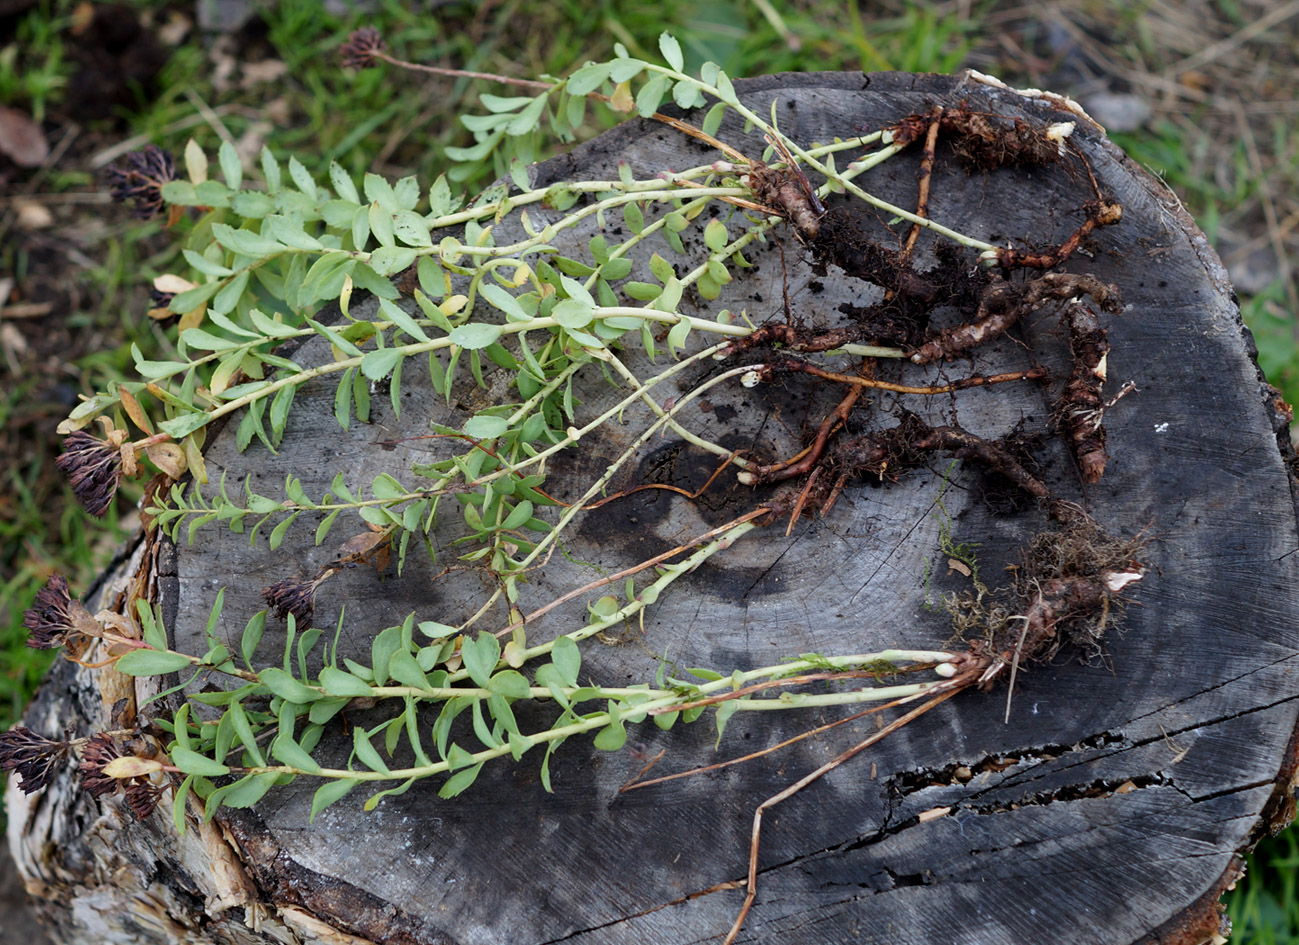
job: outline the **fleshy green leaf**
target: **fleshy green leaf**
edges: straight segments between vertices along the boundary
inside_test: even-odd
[[[247,775],[222,795],[221,801],[222,807],[237,809],[249,808],[256,804],[274,785],[279,776],[276,772],[263,772],[263,773]]]
[[[359,204],[360,200],[355,184],[346,170],[335,161],[331,161],[330,170],[330,176],[335,192],[340,199]]]
[[[341,779],[325,783],[314,793],[309,820],[314,821],[315,816],[350,792],[360,781],[356,779]]]
[[[479,633],[478,640],[471,641],[466,638],[462,644],[462,656],[465,668],[477,686],[487,688],[491,674],[500,658],[500,643],[491,633],[484,631]]]
[[[516,298],[503,287],[492,283],[485,283],[480,286],[479,292],[491,305],[505,313],[507,317],[517,321],[527,320],[527,315]]]
[[[606,751],[616,751],[622,748],[626,741],[627,736],[626,731],[621,719],[616,719],[598,733],[594,740],[594,746],[598,749]]]
[[[478,415],[465,422],[463,429],[466,435],[480,440],[492,439],[506,432],[509,428],[509,424],[506,418],[487,415]]]
[[[479,323],[470,323],[456,328],[449,333],[449,340],[454,344],[466,349],[473,350],[485,348],[497,341],[502,333],[501,326]]]
[[[415,250],[407,247],[389,246],[381,246],[370,255],[369,262],[370,267],[380,276],[387,276],[405,269],[414,263],[417,254]]]
[[[123,674],[134,676],[153,676],[169,674],[191,666],[192,660],[184,654],[144,649],[136,649],[120,657],[115,664],[116,669]]]
[[[336,668],[327,666],[321,669],[319,680],[322,687],[332,696],[367,697],[372,695],[371,687],[362,680],[350,673]]]
[[[590,324],[595,314],[593,307],[585,302],[575,299],[565,299],[557,303],[551,313],[553,318],[563,327],[573,329],[581,329]]]
[[[560,636],[554,643],[551,653],[551,660],[567,685],[576,687],[581,664],[581,654],[576,642],[567,636]]]
[[[385,775],[389,774],[390,770],[380,754],[373,746],[366,731],[358,725],[353,729],[354,747],[357,758],[370,769]]]
[[[400,349],[392,348],[378,348],[366,354],[361,363],[361,369],[365,376],[372,380],[377,380],[388,376],[405,355]]]
[[[317,189],[313,178],[308,170],[296,157],[290,156],[289,161],[289,173],[294,183],[304,195],[314,202],[317,198]]]
[[[668,89],[670,82],[669,76],[660,74],[649,80],[641,89],[636,98],[636,105],[638,113],[641,117],[648,118],[655,113]]]
[[[270,667],[260,671],[258,677],[260,682],[265,685],[276,695],[291,703],[298,704],[306,704],[320,698],[321,693],[304,685],[282,669],[275,667]]]
[[[172,312],[186,313],[196,308],[208,300],[222,288],[223,282],[217,281],[199,285],[177,294],[167,306]]]
[[[701,129],[707,135],[715,136],[719,129],[726,111],[727,105],[721,101],[712,106],[707,113],[702,124]]]
[[[223,223],[212,223],[213,236],[221,246],[243,255],[258,257],[266,256],[282,252],[285,247],[276,241],[244,229],[235,229]]]
[[[206,756],[197,752],[175,746],[169,753],[172,763],[184,773],[197,775],[205,777],[216,777],[226,775],[230,771],[229,767]]]
[[[595,63],[583,67],[572,74],[567,81],[567,91],[573,96],[584,96],[596,90],[609,76],[611,63]]]
[[[684,59],[679,42],[669,32],[663,32],[659,39],[659,48],[665,59],[673,69],[679,72],[684,69]]]
[[[403,242],[412,247],[432,247],[429,225],[421,215],[409,210],[402,210],[394,214],[392,220],[394,234]]]
[[[311,773],[315,773],[321,770],[319,765],[304,748],[295,741],[288,733],[281,729],[280,735],[271,743],[271,755],[283,764]]]

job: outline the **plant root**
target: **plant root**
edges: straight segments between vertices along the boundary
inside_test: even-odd
[[[941,123],[942,107],[938,106],[933,111],[934,118],[926,135],[924,151],[919,172],[918,192],[916,210],[916,217],[927,218],[931,182],[935,159],[936,145]],[[902,251],[901,260],[904,264],[908,264],[922,228],[921,223],[917,221],[912,224]]]
[[[910,357],[915,364],[927,364],[939,360],[950,360],[996,338],[1047,301],[1075,298],[1084,294],[1090,296],[1104,311],[1117,312],[1120,308],[1118,289],[1092,276],[1069,273],[1049,273],[1031,281],[1013,283],[997,277],[984,289],[975,321],[968,324],[945,330],[919,347]]]
[[[907,116],[890,129],[894,144],[907,145],[931,135],[935,126],[968,171],[989,171],[1008,166],[1026,166],[1059,162],[1063,158],[1062,136],[1055,126],[1038,127],[1021,118],[1010,118],[972,110],[963,106]]]
[[[764,813],[951,697],[974,687],[987,691],[1009,667],[1011,678],[1022,660],[1039,660],[1051,658],[1065,641],[1098,648],[1101,637],[1122,612],[1121,590],[1143,578],[1145,567],[1136,557],[1144,543],[1141,537],[1125,541],[1111,537],[1090,519],[1077,519],[1059,531],[1040,533],[1031,542],[1018,578],[1009,592],[1024,605],[1024,613],[987,633],[950,661],[955,673],[949,680],[905,701],[928,697],[926,701],[766,800],[755,809],[750,843],[746,898],[723,945],[734,943],[755,900],[762,824]],[[980,601],[987,592],[981,588]]]
[[[1103,423],[1105,405],[1101,390],[1106,379],[1107,358],[1110,347],[1105,329],[1100,325],[1097,313],[1076,297],[1066,308],[1065,317],[1068,328],[1073,370],[1052,417],[1056,427],[1067,437],[1085,483],[1094,484],[1100,480],[1108,461],[1108,455],[1105,449],[1106,433]]]
[[[932,308],[955,301],[964,295],[964,282],[984,278],[978,274],[969,275],[969,266],[959,248],[954,246],[945,254],[939,253],[939,267],[928,272],[919,272],[910,265],[903,251],[885,248],[870,238],[850,212],[843,208],[832,208],[821,218],[817,236],[810,241],[817,263],[822,266],[828,263],[838,265],[848,275],[881,287],[890,298],[913,301]]]
[[[932,385],[906,385],[865,377],[843,374],[822,369],[809,362],[790,357],[771,359],[765,364],[755,366],[754,371],[759,381],[766,382],[781,374],[802,373],[843,384],[861,388],[883,390],[897,393],[929,396],[1009,382],[1029,380],[1045,380],[1050,376],[1044,367],[1039,366],[1023,370],[990,375],[975,375],[942,384]]]
[[[866,749],[953,696],[971,684],[974,679],[969,670],[941,686],[946,690],[890,723],[864,740],[760,804],[755,810],[752,830],[746,895],[744,903],[722,945],[733,945],[756,898],[757,869],[762,820],[765,811],[787,799]],[[925,693],[932,694],[940,686]]]
[[[752,190],[760,202],[791,223],[801,238],[810,242],[817,238],[825,209],[815,195],[806,177],[792,163],[787,168],[773,168],[761,162],[751,164],[746,176],[740,180]]]
[[[861,340],[863,334],[854,327],[846,327],[815,334],[806,334],[796,325],[785,323],[769,323],[760,327],[747,336],[737,339],[729,344],[719,352],[721,356],[728,357],[757,348],[767,348],[777,345],[793,350],[812,353],[833,350]]]
[[[1072,235],[1056,248],[1046,252],[1038,253],[1010,248],[998,249],[995,254],[995,264],[1007,269],[1019,268],[1050,269],[1059,265],[1072,254],[1097,227],[1114,225],[1120,222],[1122,217],[1122,206],[1116,201],[1099,198],[1086,202],[1083,208],[1088,217]]]
[[[943,306],[951,306],[962,312],[975,309],[992,275],[988,270],[976,266],[969,253],[956,244],[941,242],[933,246],[938,265],[922,273],[914,271],[911,277],[896,281],[896,292],[886,287],[886,297],[880,302],[863,308],[844,302],[839,310],[857,322],[861,339],[875,344],[914,347],[921,343],[929,326],[931,312]],[[847,255],[839,250],[839,259]]]

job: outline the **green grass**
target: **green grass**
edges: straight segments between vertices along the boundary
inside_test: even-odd
[[[1247,859],[1246,878],[1224,901],[1233,922],[1232,942],[1238,945],[1292,945],[1299,940],[1299,889],[1299,831],[1289,828],[1277,836],[1263,841]]]
[[[615,41],[652,58],[665,27],[681,38],[689,67],[711,58],[735,76],[785,71],[859,70],[956,71],[979,49],[1001,51],[985,20],[994,6],[976,3],[969,19],[931,6],[892,4],[822,0],[668,0],[656,5],[560,0],[545,6],[523,1],[439,4],[435,16],[404,0],[380,0],[363,20],[332,19],[315,0],[286,0],[266,7],[264,34],[254,35],[246,59],[279,59],[289,67],[283,79],[249,88],[214,89],[205,39],[192,34],[171,56],[158,83],[160,94],[123,126],[85,129],[103,147],[137,134],[178,154],[191,135],[211,154],[223,139],[263,139],[278,155],[294,154],[318,171],[335,158],[353,173],[369,169],[431,180],[446,167],[445,147],[470,143],[468,133],[454,118],[485,85],[434,79],[390,68],[353,72],[337,65],[336,50],[357,25],[377,25],[395,55],[416,61],[515,76],[563,75],[585,60],[608,57]],[[71,500],[51,465],[57,448],[53,428],[66,404],[47,404],[49,392],[36,373],[21,382],[0,384],[0,433],[31,445],[0,474],[0,728],[16,720],[50,659],[25,647],[19,617],[52,570],[60,570],[83,589],[112,551],[114,523],[92,522]],[[131,222],[124,213],[95,210],[107,227],[90,248],[94,266],[67,273],[84,287],[81,307],[66,318],[76,340],[67,373],[85,393],[126,374],[132,342],[149,354],[164,352],[171,342],[146,316],[148,280],[170,269],[177,252],[156,223]],[[1260,185],[1244,143],[1197,133],[1195,115],[1115,139],[1177,191],[1211,238],[1257,206]],[[27,108],[39,119],[55,116],[73,67],[64,49],[75,0],[44,0],[18,24],[15,42],[0,49],[0,103]],[[1299,847],[1294,830],[1285,832],[1254,854],[1249,879],[1227,898],[1237,926],[1236,943],[1299,945],[1299,909],[1294,896]],[[1291,402],[1299,402],[1299,359],[1288,287],[1279,282],[1241,304],[1256,335],[1263,368]],[[1267,154],[1289,157],[1272,166],[1274,191],[1299,188],[1299,130],[1278,120],[1261,134]],[[1126,6],[1114,18],[1114,55],[1150,62],[1159,57],[1140,7]],[[84,162],[66,161],[47,175],[42,190],[92,190],[98,177]],[[0,239],[0,272],[22,274],[32,262],[22,247]],[[142,4],[162,15],[166,5]]]
[[[46,1],[36,11],[21,20],[16,30],[14,42],[0,50],[0,103],[20,102],[28,106],[36,121],[44,120],[49,102],[58,97],[70,74],[70,67],[64,56],[63,33],[67,25],[67,15],[57,15],[48,8],[53,5]],[[59,12],[66,14],[66,3]]]

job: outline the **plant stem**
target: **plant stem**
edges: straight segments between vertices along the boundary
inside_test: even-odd
[[[649,696],[645,700],[618,710],[616,718],[629,722],[639,722],[649,716],[677,711],[690,700],[765,677],[782,675],[832,664],[848,666],[868,665],[881,658],[883,654],[860,654],[815,661],[802,660],[762,668],[707,682],[684,694],[668,690],[569,688],[559,690],[563,695],[591,692],[591,699],[602,698],[601,694],[625,694],[631,698]],[[324,778],[366,781],[400,780],[427,777],[451,771],[450,762],[442,761],[428,765],[382,772],[323,768],[317,771],[308,771],[288,765],[241,768],[243,774],[275,773],[310,775]],[[812,706],[856,703],[918,697],[937,687],[951,686],[949,680],[899,687],[882,687],[838,694],[839,702],[825,701],[825,696],[807,697],[819,701],[798,704]],[[616,720],[613,711],[590,713],[570,723],[527,736],[530,747],[605,727]],[[388,686],[383,692],[395,696],[419,696],[424,692],[435,693],[434,698],[488,698],[492,693],[482,690],[422,690]],[[512,753],[511,745],[503,745],[474,752],[464,766],[481,763]],[[779,697],[765,700],[739,700],[736,705],[742,709],[792,707]],[[548,688],[534,687],[529,691],[537,698],[554,698],[554,692]]]

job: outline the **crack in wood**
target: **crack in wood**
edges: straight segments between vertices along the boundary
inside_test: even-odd
[[[670,907],[682,904],[718,892],[742,888],[744,884],[743,880],[724,882],[641,910],[632,914],[603,923],[569,932],[563,936],[540,943],[538,945],[554,945],[571,940],[577,937],[624,924]],[[711,941],[711,936],[700,941]]]

